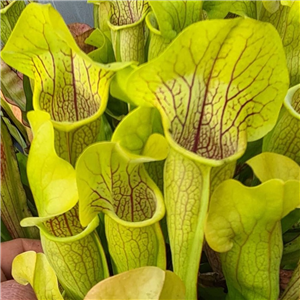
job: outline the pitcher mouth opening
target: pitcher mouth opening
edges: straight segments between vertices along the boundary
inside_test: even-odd
[[[184,143],[175,139],[171,129],[170,128],[169,124],[167,124],[166,119],[163,118],[164,132],[167,140],[171,147],[182,154],[192,159],[208,166],[215,167],[221,166],[225,163],[231,162],[236,160],[242,156],[246,150],[247,146],[247,134],[246,130],[242,131],[236,142],[231,146],[231,151],[224,152],[219,155],[206,155],[203,153],[194,150],[194,142],[191,147],[187,147]],[[223,149],[216,148],[215,150],[221,151],[219,150]],[[228,145],[222,145],[224,150],[224,146],[228,147]]]

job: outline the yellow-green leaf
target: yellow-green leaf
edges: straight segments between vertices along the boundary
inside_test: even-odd
[[[155,109],[149,108],[138,108],[124,118],[116,130],[112,138],[112,142],[103,142],[89,146],[79,158],[76,165],[77,181],[79,192],[79,215],[81,222],[85,227],[99,212],[105,213],[106,233],[110,254],[112,258],[115,272],[120,272],[147,265],[155,265],[165,269],[165,248],[162,234],[158,222],[164,215],[164,205],[162,195],[159,189],[148,175],[143,164],[145,162],[161,160],[166,158],[168,151],[168,145],[163,136],[157,133],[162,128]]]
[[[27,165],[27,170],[28,178],[31,189],[37,208],[39,214],[39,218],[28,218],[23,220],[22,223],[25,226],[31,226],[51,218],[51,217],[62,214],[74,207],[78,199],[75,170],[68,162],[60,158],[56,153],[54,146],[54,130],[48,113],[39,111],[30,111],[28,116],[34,136],[31,147]]]
[[[139,156],[135,159],[129,158],[123,150],[117,144],[110,142],[102,142],[88,147],[79,158],[76,167],[79,196],[80,218],[83,225],[85,226],[101,211],[108,214],[112,218],[124,226],[136,227],[149,225],[163,217],[164,211],[162,196],[159,190],[147,174],[142,164],[139,160]],[[142,157],[142,162],[147,160]]]
[[[178,276],[174,273],[170,271],[166,271],[165,274],[165,282],[159,298],[161,300],[170,300],[168,299],[177,300],[184,300],[185,298],[185,287],[183,283]]]
[[[274,129],[264,138],[263,145],[263,151],[270,151],[278,153],[286,156],[292,159],[297,163],[300,164],[300,100],[300,84],[299,84],[289,89],[284,102],[284,107],[281,112],[279,119]]]
[[[158,25],[158,29],[163,37],[167,39],[172,40],[185,28],[192,24],[201,20],[202,12],[202,5],[203,1],[148,1],[155,15]]]
[[[64,300],[59,290],[58,283],[56,275],[54,271],[47,260],[46,256],[42,253],[37,253],[32,251],[28,251],[18,255],[14,260],[12,266],[12,275],[17,282],[21,284],[26,285],[29,283],[32,287],[36,295],[38,300]]]
[[[157,138],[162,140],[156,142],[156,149],[157,147],[160,151],[166,143],[163,139],[163,137],[159,137],[157,134],[162,134],[163,130],[160,117],[158,111],[154,108],[150,108],[140,107],[131,112],[129,116],[124,118],[120,124],[116,129],[113,135],[112,141],[119,143],[123,149],[125,149],[132,154],[143,155],[148,157],[147,152],[149,152],[150,143]],[[165,157],[166,155],[166,151],[161,151],[160,154]],[[152,157],[157,157],[154,153]],[[153,133],[154,137],[150,138]]]
[[[105,299],[118,300],[122,299],[131,300],[147,300],[145,299],[153,300],[178,299],[185,300],[184,288],[183,284],[177,276],[169,271],[164,271],[156,267],[143,267],[141,268],[135,269],[109,278],[101,282],[91,289],[84,299],[84,300]]]
[[[290,5],[280,5],[276,12],[271,12],[263,9],[259,19],[265,22],[269,22],[276,28],[280,35],[282,39],[282,43],[286,54],[287,65],[289,70],[290,76],[290,87],[300,83],[300,46],[299,48],[300,40],[299,34],[300,30],[300,1],[286,1]],[[270,4],[273,6],[278,1],[262,1]]]
[[[124,1],[110,0],[110,20],[106,23],[109,25],[111,32],[111,37],[116,59],[118,61],[137,61],[141,63],[145,62],[145,44],[146,36],[144,28],[144,19],[149,10],[148,0],[132,0]],[[99,0],[94,2],[104,2]]]
[[[104,252],[95,230],[99,223],[98,218],[96,218],[83,230],[78,219],[78,212],[72,210],[63,215],[61,219],[55,218],[49,220],[47,226],[55,232],[49,232],[42,226],[40,226],[41,232],[41,239],[44,251],[51,265],[55,271],[58,277],[60,282],[67,294],[71,299],[78,300],[82,299],[91,288],[100,281],[110,276]],[[68,220],[67,226],[72,227],[73,235],[69,236],[64,235],[63,223],[64,219]]]
[[[33,103],[34,110],[43,110],[49,113],[53,122],[56,133],[56,150],[60,156],[75,165],[76,159],[86,146],[96,141],[100,127],[100,118],[106,107],[110,81],[115,71],[125,66],[117,63],[109,65],[103,65],[95,62],[79,48],[60,14],[49,4],[44,5],[31,2],[24,10],[5,47],[1,52],[2,59],[11,66],[34,80]]]
[[[105,231],[107,239],[109,251],[115,275],[129,270],[145,266],[156,266],[162,269],[166,269],[166,254],[164,238],[160,227],[159,222],[149,226],[133,227],[124,226],[107,216],[105,216]]]
[[[202,5],[203,1],[149,1],[152,11],[146,16],[146,24],[150,31],[150,40],[148,54],[148,59],[149,61],[161,54],[170,43],[179,33],[191,24],[200,21],[202,16]]]
[[[245,153],[247,142],[259,139],[268,133],[275,125],[289,82],[284,53],[279,35],[271,25],[250,19],[235,19],[228,20],[212,20],[199,22],[191,25],[181,32],[177,37],[160,56],[133,71],[127,81],[127,92],[129,97],[136,105],[157,107],[161,115],[165,136],[169,143],[170,149],[165,165],[164,177],[165,185],[164,192],[167,214],[167,218],[174,271],[185,283],[187,290],[187,297],[196,300],[197,278],[203,240],[204,222],[210,196],[210,188],[214,188],[221,181],[231,176],[235,161]],[[211,168],[221,168],[211,172]],[[222,168],[225,163],[231,166]]]
[[[221,261],[228,288],[228,299],[254,299],[277,300],[279,293],[279,269],[282,252],[282,241],[280,220],[300,204],[300,182],[295,180],[283,181],[275,178],[255,187],[246,187],[234,180],[226,180],[218,186],[212,196],[206,224],[205,237],[211,248],[220,253]]]
[[[246,162],[253,170],[255,174],[261,182],[264,182],[271,179],[280,179],[284,181],[291,180],[300,180],[300,168],[296,162],[289,158],[285,156],[278,154],[269,152],[265,152],[258,155],[254,157]]]
[[[248,17],[270,23],[276,28],[281,37],[286,55],[287,63],[290,75],[290,86],[294,86],[300,82],[300,59],[299,61],[300,53],[299,43],[300,41],[299,37],[300,21],[300,5],[299,1],[287,0],[289,1],[280,1],[276,0],[268,1],[263,1],[260,0],[256,1],[233,1],[230,11],[244,17]]]
[[[7,44],[1,53],[1,56],[5,62],[31,78],[35,79],[35,87],[33,97],[33,104],[35,109],[42,109],[47,111],[51,115],[51,119],[60,122],[68,121],[69,122],[79,121],[104,111],[107,99],[108,83],[113,74],[108,68],[94,62],[80,50],[59,13],[50,5],[44,5],[31,3],[24,10]]]
[[[203,157],[211,159],[223,159],[238,153],[242,154],[245,150],[247,137],[249,141],[259,139],[272,129],[275,124],[283,99],[288,87],[288,76],[284,58],[284,54],[279,36],[271,25],[248,19],[202,21],[194,24],[181,33],[168,49],[158,58],[139,68],[133,72],[128,81],[128,92],[130,97],[136,104],[144,106],[151,104],[159,109],[163,119],[165,134],[170,143],[175,142],[182,147]],[[200,33],[202,38],[195,39],[195,32]]]

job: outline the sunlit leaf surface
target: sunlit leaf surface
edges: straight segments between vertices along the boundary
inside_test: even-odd
[[[56,275],[54,271],[47,260],[46,256],[42,253],[36,253],[32,251],[28,251],[21,254],[16,257],[13,262],[12,269],[12,275],[15,280],[19,283],[25,285],[29,283],[32,287],[36,295],[38,300],[62,300],[64,299],[60,292]]]

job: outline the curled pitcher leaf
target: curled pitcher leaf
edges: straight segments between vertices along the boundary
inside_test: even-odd
[[[158,25],[158,29],[161,33],[163,37],[172,40],[185,28],[192,24],[201,20],[202,8],[202,1],[173,1],[175,2],[167,1],[148,1],[154,13],[157,20]]]
[[[261,16],[265,11],[269,14],[273,14],[277,12],[283,2],[290,2],[288,1],[283,1],[277,0],[267,1],[261,0],[255,1],[249,0],[251,1],[228,1],[232,3],[230,6],[229,10],[234,13],[241,16],[246,17],[250,17],[259,20]],[[223,1],[221,2],[225,2],[227,1]]]
[[[284,101],[284,108],[283,108],[278,121],[274,129],[264,138],[263,147],[263,151],[270,151],[285,155],[291,158],[299,164],[300,164],[300,100],[300,84],[299,84],[289,89]]]
[[[300,181],[300,168],[298,164],[294,161],[286,156],[275,153],[265,152],[247,161],[247,163],[253,170],[257,178],[262,182],[268,181],[274,178],[280,179],[284,181],[292,180],[296,180]]]
[[[155,132],[153,122],[156,118],[154,109],[148,108],[139,108],[126,117],[121,123],[114,133],[112,138],[112,142],[104,142],[91,145],[80,157],[76,165],[77,181],[79,191],[80,205],[80,220],[85,227],[100,211],[107,213],[112,218],[119,221],[123,225],[134,226],[134,222],[139,222],[150,223],[146,220],[153,218],[158,221],[164,214],[164,207],[161,194],[155,185],[145,171],[143,163],[146,162],[165,159],[168,151],[168,146],[163,136]],[[143,210],[136,209],[135,207],[143,206]]]
[[[90,222],[99,212],[105,213],[106,234],[110,251],[113,261],[115,272],[120,272],[146,265],[157,265],[165,269],[165,253],[163,237],[158,222],[164,215],[165,211],[161,192],[146,172],[143,162],[161,160],[166,157],[168,149],[167,144],[163,136],[153,132],[151,119],[155,119],[155,114],[151,108],[139,108],[134,111],[123,120],[113,135],[112,142],[104,142],[92,145],[85,150],[76,163],[77,181],[79,192],[79,212],[81,221],[84,226]]]
[[[50,114],[52,120],[59,122],[72,122],[81,121],[97,113],[100,107],[103,112],[104,108],[103,102],[105,102],[107,97],[106,92],[108,88],[106,83],[112,75],[112,71],[101,69],[101,65],[94,63],[88,56],[81,52],[59,13],[50,5],[42,5],[31,2],[23,12],[11,36],[9,41],[1,53],[3,60],[11,66],[35,80],[33,100],[35,109],[42,109],[46,111]],[[32,36],[37,37],[31,41]]]
[[[53,218],[40,225],[41,238],[43,250],[47,257],[50,264],[55,271],[61,285],[70,299],[78,300],[83,299],[89,290],[96,284],[109,276],[108,268],[104,251],[95,230],[100,223],[97,217],[85,228],[82,227],[78,218],[78,209],[72,209],[60,217]]]
[[[11,66],[34,80],[33,105],[35,110],[44,110],[49,113],[54,124],[56,139],[56,148],[60,156],[74,164],[77,157],[88,144],[95,142],[101,125],[100,117],[105,109],[108,97],[109,83],[115,71],[123,66],[117,64],[104,66],[95,62],[80,50],[59,13],[50,5],[31,3],[24,10],[5,47],[1,53],[2,59]]]
[[[111,10],[111,6],[110,1],[96,0],[90,0],[86,1],[89,3],[93,3],[94,7],[94,26],[95,28],[99,28],[108,37],[110,37],[110,31],[108,23],[110,18]]]
[[[285,1],[234,1],[231,6],[230,11],[241,16],[244,16],[271,23],[277,30],[280,35],[286,55],[287,64],[290,76],[290,86],[292,87],[300,82],[300,50],[299,46],[300,40],[299,36],[300,24],[300,2],[291,0]]]
[[[79,191],[79,211],[82,224],[85,225],[95,215],[100,212],[104,212],[107,216],[105,217],[106,233],[110,254],[113,260],[114,271],[119,273],[127,270],[146,265],[156,265],[165,269],[165,253],[163,237],[159,227],[158,221],[164,216],[164,208],[162,196],[158,188],[147,174],[141,162],[137,159],[128,157],[117,143],[105,142],[93,145],[87,148],[80,157],[76,166]],[[157,144],[162,140],[156,139]]]
[[[76,180],[73,166],[78,156],[86,146],[96,141],[98,137],[101,124],[101,116],[105,109],[108,96],[108,87],[115,70],[123,66],[117,64],[106,66],[96,63],[79,49],[61,16],[49,5],[43,5],[31,3],[24,10],[1,55],[4,61],[34,80],[33,103],[36,115],[31,120],[32,127],[37,129],[29,156],[28,167],[28,174],[30,186],[38,209],[39,217],[23,220],[21,225],[28,226],[35,225],[39,226],[44,251],[51,265],[56,272],[60,282],[69,297],[81,300],[91,287],[108,276],[108,268],[104,253],[95,230],[99,222],[97,218],[84,229],[79,222],[77,202],[78,198]]]
[[[122,148],[132,154],[141,155],[141,154],[148,157],[146,160],[151,160],[150,157],[152,157],[152,160],[161,160],[165,158],[167,151],[166,144],[164,138],[158,135],[154,135],[150,140],[151,134],[163,134],[163,130],[159,113],[156,108],[152,108],[140,107],[130,113],[128,117],[124,118],[120,124],[116,129],[113,135],[112,141],[119,143]],[[157,145],[154,143],[159,141],[155,139],[160,139],[162,143],[161,145]]]
[[[111,6],[111,15],[110,22],[114,25],[120,26],[125,25],[133,24],[137,22],[142,19],[149,9],[148,1],[143,0],[137,1],[133,1],[129,0],[121,1],[110,0]]]
[[[38,212],[38,217],[25,218],[21,222],[21,226],[30,226],[35,225],[39,227],[44,252],[57,275],[61,284],[68,295],[74,299],[82,299],[91,287],[108,276],[108,269],[106,259],[98,237],[95,232],[96,227],[100,224],[97,217],[85,228],[80,225],[78,214],[78,195],[75,170],[70,163],[64,160],[57,155],[54,147],[54,129],[48,113],[39,111],[33,111],[28,113],[28,117],[34,134],[27,165],[28,179]]]
[[[228,13],[229,12],[231,7],[234,2],[232,1],[210,1],[205,0],[203,3],[203,9],[208,19],[221,19],[225,18]]]
[[[148,60],[150,60],[158,56],[182,30],[192,24],[201,20],[202,12],[202,1],[188,1],[184,0],[182,1],[149,1],[152,11],[152,12],[148,14],[146,21],[151,34],[149,47]]]
[[[206,238],[209,244],[215,251],[222,252],[220,255],[224,274],[226,279],[229,294],[228,299],[254,299],[259,297],[259,299],[278,299],[279,291],[278,280],[279,282],[279,269],[282,252],[282,243],[281,236],[280,219],[292,210],[299,205],[299,199],[293,195],[300,192],[299,187],[288,193],[289,185],[283,185],[282,181],[274,179],[265,183],[260,186],[251,188],[242,186],[239,182],[233,180],[225,181],[218,186],[212,197],[207,223],[206,234]],[[289,195],[282,198],[279,196],[286,193]],[[253,212],[249,216],[249,211]],[[286,207],[282,204],[287,203]]]
[[[175,300],[185,300],[185,288],[180,278],[170,271],[164,271],[159,268],[147,266],[149,267],[143,267],[125,272],[107,279],[101,282],[92,288],[83,300],[102,299],[112,299],[110,300],[128,299],[145,300],[143,299],[160,300],[172,299]]]
[[[28,251],[18,255],[15,258],[12,265],[12,275],[15,280],[19,283],[23,285],[27,285],[29,283],[32,287],[35,293],[38,300],[50,300],[54,299],[58,300],[62,300],[64,299],[60,292],[56,275],[53,269],[47,260],[46,256],[42,253],[37,253],[32,251]]]
[[[209,199],[210,178],[216,175],[219,183],[233,172],[225,167],[224,172],[214,171],[211,175],[211,168],[220,167],[226,163],[230,163],[232,169],[236,160],[244,153],[248,141],[257,140],[269,132],[275,124],[289,81],[281,42],[277,32],[271,25],[253,20],[234,19],[232,20],[215,20],[199,22],[188,27],[174,40],[162,55],[147,64],[136,69],[128,79],[127,91],[129,96],[137,105],[157,107],[161,114],[165,135],[171,147],[165,166],[165,199],[174,270],[183,280],[187,287],[187,297],[195,299],[197,276],[203,238],[203,227]]]
[[[97,49],[89,53],[89,57],[91,57],[94,61],[106,64],[106,63],[110,63],[115,61],[115,59],[113,49],[111,42],[107,36],[100,30],[96,28],[84,42],[88,44],[97,47]]]
[[[139,68],[132,73],[128,81],[128,93],[130,97],[137,105],[148,106],[156,106],[161,113],[167,139],[174,145],[174,143],[199,156],[209,159],[220,160],[236,154],[240,155],[245,149],[245,143],[240,144],[246,134],[249,141],[259,139],[274,127],[288,84],[287,71],[284,60],[284,54],[278,34],[271,25],[252,20],[235,19],[237,20],[215,20],[202,22],[192,25],[178,36],[167,51],[160,57]],[[201,32],[207,34],[206,38],[195,39],[194,32]],[[239,35],[239,41],[232,37]]]
[[[28,113],[28,117],[34,136],[31,146],[30,153],[28,159],[27,168],[28,178],[31,189],[38,211],[39,217],[26,218],[22,222],[22,226],[30,226],[38,224],[51,218],[64,213],[74,207],[78,200],[78,193],[76,183],[76,175],[74,169],[70,163],[64,160],[57,155],[54,146],[54,130],[48,113],[39,111],[32,111]]]
[[[287,64],[289,70],[290,76],[290,87],[300,83],[300,46],[299,48],[300,40],[299,34],[300,30],[300,1],[281,1],[281,4],[276,11],[271,11],[267,9],[263,10],[260,17],[260,20],[266,22],[270,22],[278,31],[282,39],[283,46],[286,54]],[[263,1],[264,5],[268,4],[276,7],[275,3],[279,1]]]
[[[111,5],[111,15],[108,24],[111,31],[111,35],[116,61],[136,61],[142,64],[145,60],[145,46],[147,38],[144,21],[145,17],[149,10],[148,0],[136,0],[138,1],[127,0],[121,1],[115,0],[108,1]]]
[[[226,180],[219,185],[212,195],[206,225],[205,233],[206,239],[212,249],[220,253],[223,271],[225,276],[228,289],[228,299],[254,299],[277,300],[279,295],[279,271],[283,245],[280,220],[290,212],[300,205],[300,187],[299,174],[300,169],[295,162],[281,155],[269,153],[264,153],[251,159],[249,163],[254,172],[262,182],[259,186],[247,187],[234,180]],[[274,162],[279,162],[278,168],[274,167]],[[290,167],[298,172],[289,172]]]
[[[143,156],[139,162],[139,158],[129,157],[122,150],[118,144],[110,142],[103,142],[89,146],[80,157],[76,166],[79,191],[80,205],[80,216],[82,224],[85,226],[101,211],[106,213],[112,218],[118,221],[123,225],[131,226],[135,227],[135,222],[149,223],[148,219],[153,219],[158,220],[164,215],[164,211],[162,197],[156,186],[148,176],[140,162],[147,161]],[[136,224],[137,227],[142,224]]]
[[[110,19],[111,11],[111,5],[110,1],[88,0],[87,3],[93,3],[94,7],[94,27],[96,28],[85,42],[93,46],[97,47],[97,49],[88,54],[94,61],[106,64],[115,61],[114,53],[113,48],[111,41],[111,34],[110,29],[108,24]]]
[[[274,13],[279,9],[280,5],[280,0],[270,1],[265,1],[263,0],[262,3],[265,9],[270,13]]]

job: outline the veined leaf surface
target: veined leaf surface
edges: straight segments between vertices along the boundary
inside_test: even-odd
[[[299,40],[300,20],[300,5],[299,1],[288,0],[288,1],[276,1],[233,1],[230,11],[236,14],[244,17],[248,17],[270,23],[276,28],[281,37],[286,55],[287,63],[290,75],[290,86],[294,86],[300,82],[300,59],[299,61],[300,53],[299,46],[300,38]]]
[[[164,212],[161,194],[157,187],[149,177],[144,168],[143,163],[151,161],[162,160],[167,156],[168,148],[166,141],[163,136],[157,133],[161,130],[161,124],[155,109],[149,108],[138,108],[128,115],[120,124],[115,131],[112,138],[112,142],[104,142],[92,145],[85,150],[76,163],[77,183],[79,188],[80,208],[80,217],[83,225],[87,225],[100,211],[105,212],[125,226],[134,226],[134,222],[142,222],[152,218],[156,215],[156,222],[163,216]]]
[[[263,151],[270,151],[285,155],[285,156],[289,157],[299,164],[300,164],[300,100],[300,84],[299,84],[289,89],[284,102],[284,108],[283,108],[278,121],[274,129],[264,138],[263,147]]]
[[[33,104],[35,109],[41,109],[47,111],[50,115],[52,120],[59,122],[72,122],[81,121],[92,116],[95,119],[102,114],[105,108],[108,95],[108,84],[113,74],[113,69],[119,66],[105,66],[94,62],[80,50],[59,13],[50,5],[44,5],[31,3],[24,10],[7,44],[1,53],[2,59],[11,66],[35,80],[35,86],[33,96]]]
[[[159,57],[133,71],[128,80],[127,88],[128,94],[132,101],[141,106],[156,106],[161,114],[165,135],[171,147],[165,166],[165,199],[174,271],[183,279],[187,288],[187,298],[196,299],[197,276],[203,239],[204,223],[210,197],[211,179],[214,186],[233,172],[234,161],[244,153],[248,142],[259,139],[272,129],[276,122],[283,99],[288,88],[288,76],[284,53],[279,35],[271,25],[248,19],[234,19],[230,20],[216,20],[199,22],[191,25],[180,34]],[[232,167],[218,170],[211,172],[211,167],[220,167],[225,163],[230,163]]]
[[[280,5],[277,11],[272,13],[267,10],[262,10],[262,13],[259,19],[265,22],[270,22],[278,31],[282,39],[282,43],[286,54],[287,64],[289,70],[290,76],[290,87],[300,83],[300,46],[299,48],[300,40],[299,34],[300,30],[300,1],[284,1],[289,3],[289,5]],[[276,1],[263,1],[267,3],[275,2]]]
[[[157,22],[158,26],[157,30],[159,30],[162,36],[167,39],[171,40],[175,38],[183,29],[187,27],[191,24],[201,20],[202,12],[202,5],[203,1],[188,1],[185,0],[181,1],[148,1],[155,15]]]
[[[258,177],[263,183],[255,187],[247,187],[234,180],[226,180],[217,187],[212,195],[206,224],[205,235],[208,243],[215,251],[220,252],[222,264],[229,292],[228,299],[274,299],[278,299],[279,291],[279,270],[283,247],[280,220],[290,212],[300,205],[300,183],[299,179],[300,169],[298,165],[287,157],[273,153],[263,153],[251,159],[248,163]]]
[[[168,149],[166,141],[162,135],[155,133],[160,128],[160,124],[157,120],[158,115],[153,108],[138,108],[121,121],[112,138],[112,142],[104,142],[92,145],[85,150],[78,160],[76,167],[79,192],[79,210],[81,222],[85,225],[100,212],[105,213],[106,234],[111,257],[113,261],[114,271],[118,273],[146,265],[154,265],[165,269],[165,250],[163,238],[158,222],[164,215],[164,206],[161,192],[146,172],[143,163],[151,161],[161,160],[166,157]]]
[[[256,187],[249,188],[233,180],[226,180],[218,186],[212,196],[206,227],[205,235],[210,246],[216,251],[221,252],[221,260],[229,292],[228,299],[254,299],[277,300],[279,293],[279,269],[282,252],[282,246],[280,220],[292,210],[300,204],[300,199],[294,195],[300,194],[299,185],[296,181],[285,183],[277,178],[266,182]]]
[[[134,1],[130,0],[120,1],[115,0],[111,1],[111,16],[108,24],[111,30],[111,35],[116,61],[136,61],[142,64],[145,60],[145,46],[147,35],[144,26],[144,19],[149,10],[149,6],[148,1],[144,0],[139,1],[139,0]]]
[[[87,0],[88,3],[93,3],[94,5],[94,26],[95,28],[99,28],[108,38],[109,36],[110,30],[108,24],[111,12],[111,5],[110,1],[92,0]]]
[[[138,227],[145,223],[145,225],[150,225],[148,220],[153,219],[157,221],[164,216],[164,210],[162,197],[157,187],[149,177],[146,172],[142,164],[136,160],[128,158],[118,144],[110,142],[103,142],[91,146],[86,149],[80,157],[76,165],[77,175],[77,183],[79,188],[80,210],[80,218],[83,225],[87,225],[100,211],[104,212],[124,226]]]
[[[157,106],[161,113],[166,136],[170,143],[174,142],[183,148],[204,158],[219,160],[227,158],[237,153],[241,154],[246,148],[246,137],[251,141],[258,139],[271,130],[276,121],[282,101],[288,86],[288,76],[280,39],[277,33],[270,25],[252,20],[233,19],[232,20],[205,21],[192,25],[184,31],[160,57],[137,69],[129,78],[128,91],[131,99],[140,105]],[[201,39],[195,39],[195,32],[201,33]]]
[[[111,259],[113,267],[114,274],[117,274],[144,266],[156,266],[166,270],[166,254],[164,238],[158,221],[152,225],[140,227],[130,227],[124,226],[107,216],[105,216],[105,230]]]
[[[110,253],[113,260],[114,272],[118,273],[146,265],[154,265],[165,269],[165,251],[162,233],[157,223],[164,215],[165,211],[161,192],[146,172],[142,162],[147,160],[142,157],[142,161],[138,161],[138,154],[136,159],[128,157],[118,144],[111,142],[103,142],[88,147],[79,158],[76,167],[79,192],[79,215],[81,222],[84,226],[100,212],[105,213],[106,234]]]
[[[78,210],[72,209],[60,218],[53,218],[47,221],[46,228],[40,225],[41,233],[41,239],[44,251],[51,265],[56,272],[60,282],[69,297],[76,300],[82,299],[91,288],[100,281],[109,276],[109,273],[105,256],[102,246],[95,230],[99,223],[97,217],[92,221],[86,229],[82,228],[78,216]]]
[[[146,14],[149,9],[149,6],[148,1],[143,0],[137,1],[128,0],[122,1],[113,0],[108,2],[112,3],[111,4],[111,17],[110,22],[114,25],[119,26],[132,24],[137,22]]]
[[[43,110],[49,113],[55,128],[55,146],[58,155],[74,165],[78,156],[86,146],[96,141],[101,124],[100,118],[105,109],[108,97],[109,83],[115,70],[122,68],[123,64],[102,65],[95,62],[88,56],[80,50],[59,13],[50,5],[31,3],[24,10],[5,48],[1,52],[1,56],[4,61],[24,74],[34,79],[33,104],[35,110]]]

